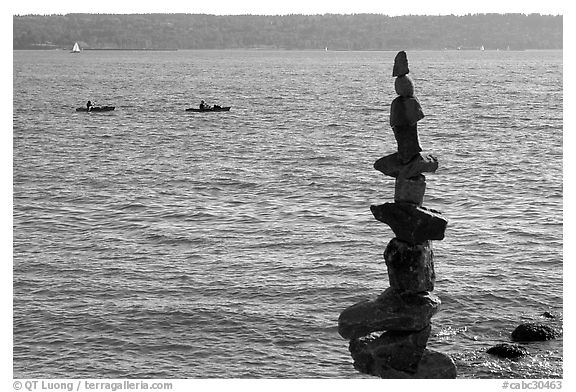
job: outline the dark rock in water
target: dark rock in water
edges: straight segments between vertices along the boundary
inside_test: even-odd
[[[402,76],[408,74],[409,72],[407,56],[405,51],[401,51],[396,54],[394,61],[394,64],[392,76]]]
[[[372,205],[370,209],[376,219],[384,223],[388,224],[398,239],[413,244],[421,244],[428,240],[442,240],[447,226],[447,220],[443,217],[439,211],[416,206],[408,203],[386,203],[382,205]]]
[[[429,240],[420,245],[413,245],[394,238],[389,242],[384,253],[384,258],[387,265],[390,287],[397,291],[405,291],[415,293],[434,290],[435,274],[433,260],[433,251]]]
[[[386,175],[394,177],[410,178],[426,172],[434,173],[438,167],[438,159],[433,155],[429,154],[423,155],[419,153],[411,160],[403,165],[399,158],[398,153],[394,153],[379,159],[374,163],[374,168]]]
[[[386,332],[380,336],[377,344],[373,346],[373,356],[377,363],[382,363],[395,369],[411,373],[415,373],[424,352],[431,330],[431,325],[416,333],[392,331]]]
[[[551,319],[555,319],[556,317],[556,316],[547,311],[545,312],[540,316]]]
[[[559,335],[558,331],[548,325],[536,323],[526,323],[518,326],[512,333],[512,341],[541,341],[556,339]]]
[[[356,339],[350,341],[349,349],[357,369],[364,373],[369,373],[372,367],[379,368],[390,367],[397,370],[412,373],[416,372],[417,368],[425,349],[430,333],[431,327],[429,326],[420,331],[416,332],[407,332],[389,331],[376,338],[372,336]]]
[[[394,201],[398,203],[406,202],[421,206],[423,202],[426,186],[425,176],[421,174],[410,178],[397,177],[395,183],[395,190]]]
[[[374,300],[365,300],[349,307],[342,312],[339,317],[339,333],[343,338],[350,339],[362,337],[376,331],[385,331],[389,330],[402,331],[419,331],[429,326],[431,317],[437,312],[441,302],[438,297],[429,292],[413,293],[404,293],[398,292],[391,288],[388,288]]]
[[[383,379],[454,379],[458,375],[454,361],[448,356],[442,353],[428,349],[424,349],[422,356],[415,372],[404,371],[396,369],[391,366],[384,361],[376,360],[367,349],[363,349],[362,345],[366,345],[370,342],[362,341],[357,341],[353,349],[351,341],[350,351],[355,350],[356,354],[352,354],[355,369],[363,373],[379,377]]]
[[[487,353],[498,356],[504,358],[517,358],[529,354],[527,350],[522,346],[505,343],[501,343],[487,350]]]
[[[445,354],[434,350],[426,349],[418,367],[417,371],[412,378],[419,379],[455,379],[457,376],[457,371],[456,366],[452,358]]]
[[[406,164],[416,157],[422,150],[419,140],[417,129],[417,124],[414,125],[398,126],[393,127],[394,136],[397,142],[398,156],[399,159],[402,164]]]
[[[402,97],[409,98],[414,97],[414,84],[411,78],[407,76],[401,76],[395,79],[395,90],[398,95]]]
[[[394,99],[391,104],[390,115],[390,127],[413,125],[425,117],[420,104],[416,97],[411,97],[399,96]]]

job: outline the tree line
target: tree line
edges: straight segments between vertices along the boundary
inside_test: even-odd
[[[337,14],[268,16],[260,15],[235,15],[223,16],[200,14],[68,14],[64,15],[13,15],[13,49],[71,48],[76,41],[85,49],[229,49],[260,48],[277,49],[386,50],[402,50],[479,49],[482,45],[486,49],[562,49],[563,16],[559,15],[519,14],[480,14],[432,16],[411,15],[394,17],[377,14],[361,14],[341,15]]]

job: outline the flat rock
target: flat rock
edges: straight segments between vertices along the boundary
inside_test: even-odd
[[[398,96],[392,101],[390,109],[390,127],[413,125],[425,117],[421,106],[417,98],[415,97]]]
[[[428,240],[422,244],[415,245],[404,242],[394,238],[388,244],[384,253],[384,258],[387,266],[389,279],[390,287],[397,291],[403,291],[415,293],[434,290],[435,274],[433,260],[433,252],[431,244]]]
[[[447,221],[440,212],[435,210],[417,206],[409,203],[386,203],[382,205],[374,205],[370,206],[371,211],[376,219],[390,226],[396,237],[400,240],[413,244],[421,244],[429,240],[443,240],[447,224]]]
[[[392,76],[402,76],[408,74],[409,72],[407,56],[405,51],[399,51],[395,57]]]
[[[455,379],[457,376],[457,370],[454,361],[447,355],[437,351],[429,349],[425,349],[419,362],[415,372],[411,372],[399,370],[392,367],[384,361],[379,361],[367,352],[365,350],[362,355],[353,356],[355,369],[363,373],[379,377],[383,379]]]
[[[393,331],[385,332],[378,337],[371,336],[350,340],[349,350],[352,357],[359,366],[358,370],[365,372],[370,371],[364,366],[368,363],[373,362],[376,367],[390,367],[394,369],[411,373],[415,373],[424,352],[432,328],[428,326],[421,331],[415,332],[405,332]],[[367,356],[373,361],[363,359]]]
[[[513,341],[542,341],[551,340],[556,338],[560,335],[554,328],[544,324],[538,323],[525,323],[520,325],[513,331],[511,336]]]
[[[423,202],[426,186],[425,175],[420,174],[411,178],[397,177],[395,183],[395,188],[394,201],[397,203],[409,203],[421,206]]]
[[[400,160],[397,152],[378,159],[374,164],[374,168],[384,174],[395,178],[399,177],[404,178],[410,178],[426,172],[427,173],[434,173],[438,167],[438,160],[433,154],[425,154],[417,153],[409,162],[404,163]]]
[[[429,292],[413,293],[404,293],[398,292],[391,288],[388,288],[374,300],[365,300],[349,307],[342,312],[339,317],[339,333],[343,338],[350,339],[362,337],[376,331],[420,331],[428,326],[431,318],[438,310],[441,302],[438,297]]]
[[[505,343],[502,343],[495,346],[485,351],[489,354],[504,358],[516,358],[530,354],[524,347],[517,345]]]

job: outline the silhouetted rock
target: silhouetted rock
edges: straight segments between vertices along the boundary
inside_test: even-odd
[[[425,176],[421,174],[416,176],[408,178],[401,177],[397,177],[395,183],[395,188],[394,201],[398,203],[409,203],[421,206],[423,202],[426,186]]]
[[[424,155],[419,153],[406,163],[402,163],[399,158],[398,152],[388,155],[377,160],[374,164],[374,168],[386,175],[394,177],[410,178],[426,172],[434,173],[438,167],[438,160],[434,155],[428,154]]]
[[[419,102],[414,98],[398,97],[392,102],[390,116],[390,124],[393,130],[397,145],[398,156],[402,164],[407,163],[422,151],[420,144],[417,127],[417,122],[424,117]]]
[[[417,129],[417,124],[412,124],[414,125],[396,126],[393,129],[394,135],[397,142],[398,157],[402,164],[407,163],[416,157],[422,150],[419,140]]]
[[[417,371],[412,378],[419,379],[455,379],[457,376],[457,371],[456,366],[452,358],[445,354],[434,350],[426,349],[420,362]]]
[[[430,333],[431,327],[429,326],[420,331],[414,332],[405,332],[393,331],[385,332],[378,337],[369,336],[364,338],[354,339],[350,341],[349,349],[352,356],[360,371],[365,373],[369,373],[368,364],[378,368],[387,367],[411,373],[415,372],[424,352]]]
[[[440,212],[434,210],[416,206],[408,203],[386,203],[382,205],[372,205],[370,209],[376,219],[384,223],[388,224],[398,239],[413,244],[421,244],[428,240],[442,240],[447,226],[447,219],[443,218]]]
[[[395,57],[392,76],[402,76],[408,74],[409,72],[407,56],[405,51],[399,51]]]
[[[420,104],[417,98],[413,97],[398,96],[392,101],[390,111],[390,127],[413,125],[425,117]]]
[[[365,300],[349,307],[340,314],[339,320],[339,333],[343,338],[350,339],[362,337],[376,331],[420,331],[429,325],[431,317],[437,312],[441,302],[438,297],[429,292],[415,293],[404,293],[398,292],[391,288],[388,288],[374,300]]]
[[[413,81],[410,77],[406,75],[407,76],[402,76],[398,77],[395,81],[395,90],[398,95],[402,97],[409,98],[414,97],[414,90],[415,90]]]
[[[504,358],[517,358],[526,355],[528,355],[528,351],[522,346],[505,343],[501,343],[485,351],[489,354],[498,356]]]
[[[398,370],[394,368],[386,361],[386,356],[383,361],[374,357],[369,350],[365,348],[370,342],[365,340],[355,342],[353,347],[353,343],[351,342],[350,352],[355,351],[352,355],[354,362],[354,367],[360,372],[386,379],[454,379],[457,375],[456,367],[453,360],[448,356],[442,353],[428,349],[424,349],[422,355],[415,372]]]
[[[526,323],[520,325],[513,331],[511,336],[513,341],[542,341],[554,339],[558,337],[559,333],[553,328],[547,325],[538,323]]]
[[[426,291],[430,291],[434,290],[435,274],[433,260],[433,251],[429,241],[424,242],[423,244],[415,245],[404,242],[394,238],[388,244],[384,253],[384,258],[387,266],[389,279],[390,287],[397,291],[404,291],[416,293]]]
[[[547,311],[543,313],[542,314],[541,316],[546,318],[553,319],[557,317],[551,313]]]

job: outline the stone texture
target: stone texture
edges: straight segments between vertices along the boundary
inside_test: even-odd
[[[390,109],[390,127],[413,125],[425,117],[420,104],[416,97],[410,97],[398,96],[392,101]]]
[[[399,51],[395,57],[392,76],[402,76],[408,74],[409,72],[407,56],[405,51]]]
[[[392,331],[386,332],[377,337],[371,336],[350,340],[349,350],[355,362],[362,368],[357,370],[365,372],[368,370],[365,366],[371,362],[376,367],[390,367],[394,369],[411,373],[416,372],[419,363],[426,347],[426,344],[430,335],[431,327],[429,326],[420,331],[414,332],[404,332]]]
[[[403,164],[407,163],[416,157],[422,150],[419,140],[416,123],[415,125],[398,126],[392,127],[397,144],[398,157],[401,163]]]
[[[413,245],[399,240],[395,238],[390,241],[384,253],[384,258],[387,265],[390,287],[397,291],[403,291],[415,293],[434,290],[435,274],[433,260],[433,251],[429,240],[419,245]]]
[[[425,155],[418,153],[413,159],[406,163],[402,163],[397,152],[378,159],[374,164],[374,168],[384,174],[395,178],[399,177],[406,178],[410,178],[426,172],[433,173],[438,169],[438,160],[434,155],[430,154]]]
[[[424,207],[419,207],[409,203],[386,203],[382,205],[372,205],[370,208],[375,218],[384,223],[388,224],[398,239],[413,244],[421,244],[428,240],[442,240],[447,226],[447,219],[443,218],[440,212],[432,209],[428,209]]]
[[[420,362],[417,371],[412,378],[425,379],[455,379],[457,376],[457,371],[456,366],[452,358],[445,354],[434,350],[426,349]]]
[[[516,358],[527,355],[529,354],[527,350],[523,347],[518,345],[514,345],[506,343],[502,343],[495,346],[485,351],[489,354],[504,358]]]
[[[366,300],[350,306],[341,313],[339,319],[339,333],[343,338],[350,339],[362,337],[376,331],[420,331],[429,325],[431,317],[437,312],[441,302],[438,297],[429,292],[415,293],[404,293],[388,288],[374,300]]]
[[[558,337],[559,333],[553,328],[547,325],[538,323],[526,323],[520,325],[513,331],[511,336],[513,341],[542,341],[554,339]]]
[[[414,97],[414,84],[411,78],[407,76],[401,76],[395,79],[395,87],[396,92],[399,96],[409,98]]]
[[[418,206],[422,205],[426,187],[425,177],[421,174],[409,178],[397,177],[395,183],[395,190],[394,201],[398,203],[406,202],[414,204]]]
[[[361,372],[385,379],[454,379],[457,375],[456,367],[453,360],[448,356],[440,352],[428,349],[424,349],[420,362],[419,362],[415,372],[404,371],[396,369],[392,367],[384,361],[381,361],[373,357],[368,350],[362,348],[370,342],[358,342],[357,346],[353,347],[356,351],[356,355],[352,355],[354,362],[354,367]]]

